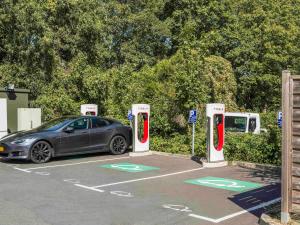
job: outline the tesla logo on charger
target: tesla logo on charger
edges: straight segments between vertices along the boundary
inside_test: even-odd
[[[214,110],[219,111],[223,111],[225,109],[221,108],[214,108]]]
[[[149,108],[147,107],[138,107],[138,110],[149,110]]]

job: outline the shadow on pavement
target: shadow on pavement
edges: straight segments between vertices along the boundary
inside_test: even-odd
[[[236,194],[228,198],[233,202],[243,209],[248,210],[262,204],[273,200],[281,197],[280,171],[271,169],[265,170],[252,169],[244,170],[244,169],[239,172],[244,173],[244,178],[259,178],[261,182],[268,184],[262,187],[241,193]],[[275,207],[272,205],[255,210],[253,210],[249,213],[251,213],[259,218],[262,213],[266,208]],[[274,205],[280,204],[279,202]]]
[[[98,153],[100,152],[96,153],[89,153],[76,155],[68,156],[64,156],[56,157],[49,161],[50,162],[57,162],[80,159],[90,158],[91,161],[94,158],[92,157],[107,156],[113,156],[112,154],[108,152],[102,152]],[[10,159],[0,158],[0,163],[13,164],[34,164],[33,162],[26,160],[20,160]],[[126,153],[125,154],[126,156]]]

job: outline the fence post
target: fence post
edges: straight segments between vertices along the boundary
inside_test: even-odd
[[[286,224],[290,221],[290,213],[289,215],[290,210],[291,200],[290,201],[291,195],[291,175],[292,177],[291,170],[291,130],[291,100],[291,96],[290,92],[291,92],[290,82],[291,74],[287,69],[282,72],[282,114],[283,112],[282,125],[282,167],[281,190],[281,223]]]

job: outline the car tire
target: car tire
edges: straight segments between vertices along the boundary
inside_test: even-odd
[[[52,155],[52,148],[50,144],[48,142],[44,141],[39,141],[34,144],[33,145],[30,150],[30,160],[35,163],[39,164],[48,162],[51,159]]]
[[[125,152],[127,149],[128,145],[125,138],[122,136],[118,135],[116,136],[115,136],[111,139],[110,144],[110,152],[115,155],[119,155],[125,153]]]

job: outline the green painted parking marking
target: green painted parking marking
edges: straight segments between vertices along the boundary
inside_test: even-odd
[[[250,182],[241,181],[239,180],[227,179],[215,177],[205,177],[201,178],[189,180],[186,180],[185,183],[210,187],[215,188],[223,189],[233,191],[239,192],[243,192],[248,190],[258,188],[262,186],[261,184]]]
[[[122,163],[119,163],[115,164],[109,164],[101,165],[102,168],[106,168],[118,170],[122,171],[131,172],[141,172],[154,170],[158,170],[161,168],[156,167],[148,166],[140,164]]]

